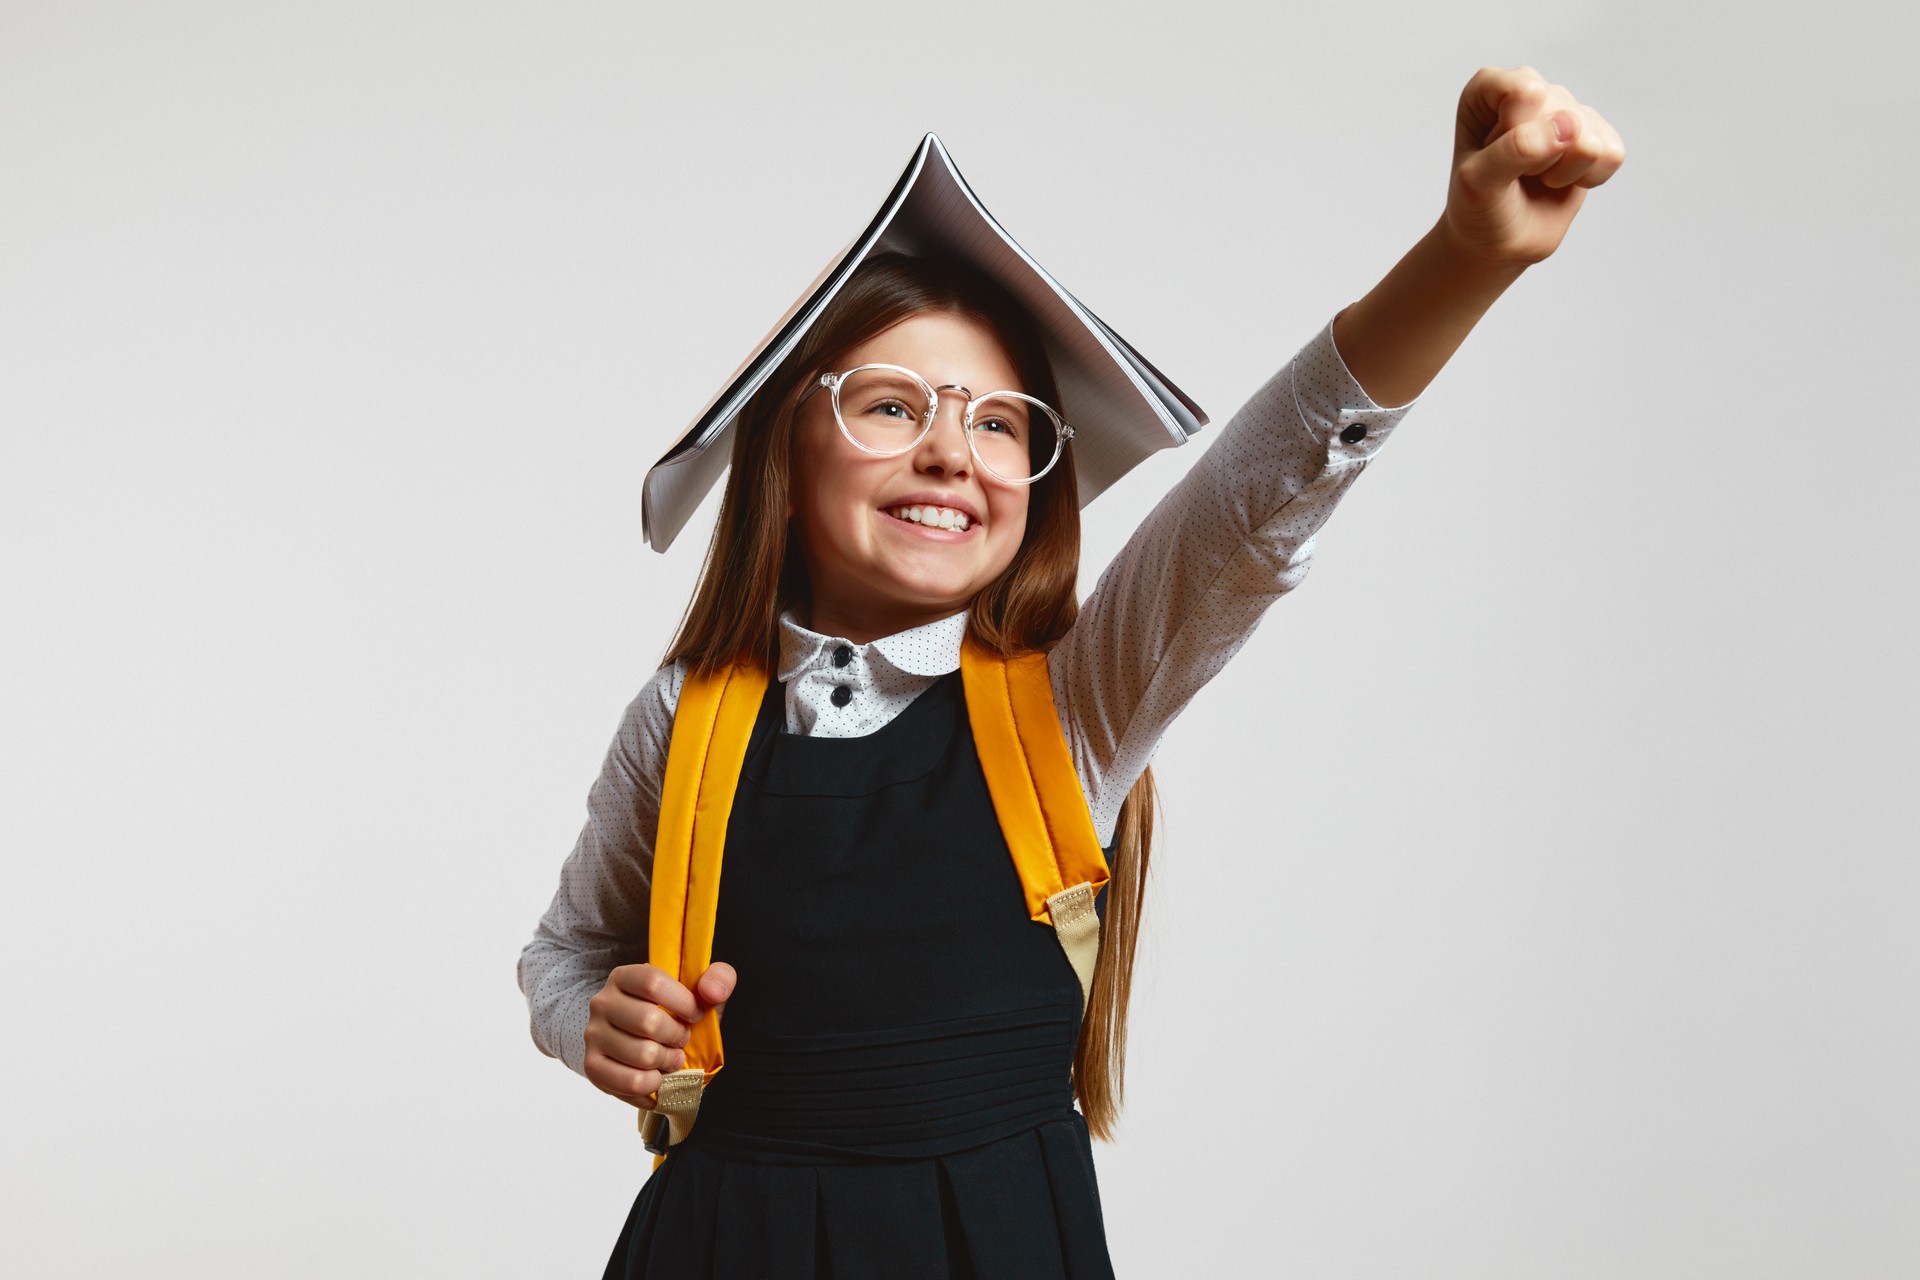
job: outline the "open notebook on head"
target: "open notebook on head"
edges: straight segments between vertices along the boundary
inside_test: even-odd
[[[1029,256],[981,204],[936,136],[928,133],[870,224],[823,271],[645,478],[642,501],[643,536],[656,551],[666,551],[730,462],[732,430],[745,403],[778,367],[861,263],[876,253],[938,254],[957,258],[987,274],[1028,310],[1039,328],[1060,391],[1061,409],[1076,431],[1072,446],[1082,507],[1152,452],[1181,444],[1208,421],[1205,412]]]

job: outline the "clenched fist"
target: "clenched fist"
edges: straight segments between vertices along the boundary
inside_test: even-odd
[[[1459,252],[1490,263],[1530,266],[1555,252],[1585,197],[1585,191],[1606,181],[1625,161],[1625,147],[1620,135],[1595,108],[1578,102],[1565,86],[1550,83],[1530,65],[1507,69],[1483,66],[1468,82],[1459,101],[1451,178],[1442,226]]]
[[[736,985],[735,969],[722,961],[710,965],[690,990],[650,963],[626,965],[613,969],[602,989],[590,999],[590,1018],[585,1033],[585,1076],[600,1090],[642,1109],[653,1110],[663,1073],[679,1069],[685,1062],[684,1048],[692,1028],[710,1008],[719,1016]]]

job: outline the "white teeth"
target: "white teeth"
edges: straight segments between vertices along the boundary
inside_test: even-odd
[[[901,519],[930,527],[961,531],[970,527],[971,521],[966,514],[955,509],[933,506],[912,506],[893,509],[892,514]]]

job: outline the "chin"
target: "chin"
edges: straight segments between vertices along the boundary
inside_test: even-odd
[[[970,579],[953,578],[941,575],[907,577],[889,576],[884,584],[892,589],[886,592],[896,599],[917,609],[958,609],[966,607],[984,584]],[[872,580],[872,586],[882,586],[881,580]]]
[[[959,564],[945,557],[886,558],[870,566],[866,579],[871,588],[919,605],[953,604],[963,605],[992,579],[984,566],[975,563]]]

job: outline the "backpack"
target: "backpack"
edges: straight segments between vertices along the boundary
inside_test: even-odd
[[[1085,1008],[1101,937],[1095,899],[1110,875],[1054,704],[1045,653],[998,656],[967,638],[962,645],[960,670],[971,729],[998,822],[1011,852],[1033,922],[1052,927],[1078,978]],[[649,962],[689,987],[710,965],[726,832],[738,778],[770,676],[759,664],[741,663],[715,672],[688,674],[678,701],[663,784],[650,899]],[[640,1112],[639,1127],[648,1149],[661,1159],[691,1131],[705,1087],[725,1061],[718,1019],[710,1009],[690,1032],[683,1069],[663,1074],[656,1110]]]

